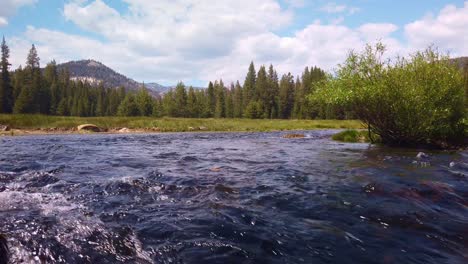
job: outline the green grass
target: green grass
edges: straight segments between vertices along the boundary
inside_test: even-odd
[[[147,129],[158,128],[162,132],[181,132],[190,131],[189,127],[197,128],[202,127],[206,127],[206,131],[265,131],[288,130],[327,129],[363,129],[361,121],[351,120],[274,120],[232,119],[201,119],[179,118],[162,118],[140,117],[70,117],[35,115],[10,115],[0,114],[0,124],[9,126],[14,129],[46,129],[50,128],[67,129],[75,128],[79,125],[88,123],[96,125],[101,128],[108,129],[122,128],[124,127],[132,129]]]
[[[371,141],[367,130],[359,130],[350,129],[343,131],[332,136],[332,139],[336,141],[351,143],[370,143]],[[379,143],[379,138],[377,135],[373,134],[371,135],[375,143]]]

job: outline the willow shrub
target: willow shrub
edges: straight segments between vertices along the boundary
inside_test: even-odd
[[[448,57],[442,55],[436,50],[429,48],[422,52],[418,52],[407,58],[398,57],[393,60],[383,58],[385,47],[380,43],[374,46],[367,45],[362,53],[351,52],[344,63],[338,67],[336,74],[320,84],[310,98],[314,102],[323,106],[349,111],[368,126],[370,132],[378,135],[382,143],[389,145],[406,146],[431,146],[444,147],[463,144],[466,136],[465,90],[463,76],[457,67],[450,63]]]

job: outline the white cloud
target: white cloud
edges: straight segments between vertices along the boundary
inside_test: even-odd
[[[8,21],[5,17],[1,17],[0,15],[0,27],[8,25]]]
[[[63,13],[66,18],[83,29],[101,35],[102,40],[39,28],[29,27],[23,37],[10,40],[12,51],[12,61],[16,66],[24,62],[31,43],[36,43],[43,64],[52,59],[62,62],[70,60],[92,58],[98,60],[124,74],[139,81],[157,81],[167,83],[175,83],[180,80],[190,83],[196,80],[207,81],[222,78],[227,82],[238,80],[243,81],[249,63],[253,60],[257,67],[261,64],[274,64],[279,73],[288,73],[299,74],[306,65],[317,65],[325,69],[330,70],[343,61],[350,49],[360,49],[367,43],[379,40],[385,43],[392,54],[404,54],[416,48],[423,48],[432,43],[437,44],[443,50],[450,49],[455,54],[468,55],[468,30],[468,1],[464,7],[447,6],[436,16],[428,16],[402,27],[407,41],[398,40],[392,35],[400,30],[398,26],[390,23],[370,23],[354,28],[343,25],[339,20],[335,23],[323,24],[317,21],[288,36],[280,36],[275,31],[290,24],[294,16],[290,10],[282,8],[276,0],[203,1],[197,0],[162,1],[140,0],[126,0],[129,7],[128,13],[120,13],[99,0],[95,1],[76,1],[66,4]]]
[[[358,12],[359,10],[360,12],[360,8],[348,6],[344,4],[338,4],[334,2],[330,2],[320,8],[321,11],[332,14],[335,13],[342,13],[346,12],[349,14],[353,14]]]
[[[465,1],[463,7],[458,8],[453,5],[449,5],[442,9],[437,16],[429,15],[419,20],[413,22],[405,26],[405,35],[409,41],[409,45],[414,49],[421,49],[433,44],[441,48],[447,49],[455,56],[464,56],[468,55],[468,1]]]
[[[19,8],[23,6],[30,5],[31,5],[37,2],[37,0],[0,0],[0,27],[8,25],[8,17],[12,16],[16,11]]]
[[[364,35],[367,40],[377,40],[377,39],[389,36],[392,33],[398,30],[398,26],[388,23],[383,23],[379,24],[373,23],[369,23],[363,25],[358,28],[358,31]]]

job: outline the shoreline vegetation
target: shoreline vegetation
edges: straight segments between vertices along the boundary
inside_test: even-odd
[[[4,38],[1,44],[0,113],[14,114],[0,118],[0,125],[8,126],[4,132],[25,134],[30,133],[75,133],[80,125],[93,123],[95,131],[113,133],[212,131],[267,131],[321,129],[366,129],[370,142],[375,142],[372,135],[378,137],[381,144],[397,147],[423,147],[447,149],[468,146],[468,65],[460,69],[450,58],[433,47],[402,57],[385,59],[386,47],[381,43],[367,46],[360,52],[351,51],[345,61],[331,74],[317,67],[307,68],[297,77],[289,73],[280,76],[273,66],[261,65],[257,72],[252,61],[242,86],[239,81],[226,85],[221,79],[209,83],[206,89],[187,88],[182,82],[163,95],[152,97],[144,85],[138,90],[129,90],[124,87],[105,87],[103,82],[96,86],[86,81],[73,79],[67,69],[60,70],[54,60],[42,70],[36,48],[33,44],[24,66],[10,73],[9,49]],[[363,131],[348,132],[334,137],[345,141],[365,141],[366,137]]]
[[[243,119],[218,119],[212,118],[208,119],[204,118],[197,119],[193,118],[163,118],[141,117],[73,117],[38,115],[24,115],[0,114],[0,128],[4,127],[5,131],[0,131],[0,135],[6,136],[25,135],[58,134],[68,134],[91,133],[88,131],[78,131],[77,127],[84,124],[92,124],[100,128],[103,133],[153,133],[176,132],[257,132],[280,131],[306,130],[323,129],[364,129],[363,123],[357,120],[297,120]]]

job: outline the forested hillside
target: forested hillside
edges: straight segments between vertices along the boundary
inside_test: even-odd
[[[314,119],[344,119],[354,117],[340,107],[325,107],[320,104],[314,104],[307,98],[316,89],[316,85],[327,78],[326,73],[318,67],[306,67],[301,76],[294,77],[290,72],[280,76],[271,64],[268,68],[262,64],[257,71],[253,62],[250,65],[243,83],[239,82],[227,84],[220,80],[210,82],[205,89],[187,87],[181,82],[174,88],[164,87],[164,96],[158,96],[149,89],[101,64],[92,60],[71,62],[59,65],[52,61],[42,70],[40,66],[40,60],[34,45],[29,52],[24,68],[19,68],[13,71],[9,69],[9,49],[4,39],[2,45],[0,92],[1,112],[5,113],[58,115],[65,116],[156,116],[206,118],[215,117],[219,118]],[[467,65],[465,57],[453,61],[461,67]],[[465,70],[467,90],[468,88],[468,66]],[[150,84],[151,88],[156,89],[163,87],[156,84]]]

